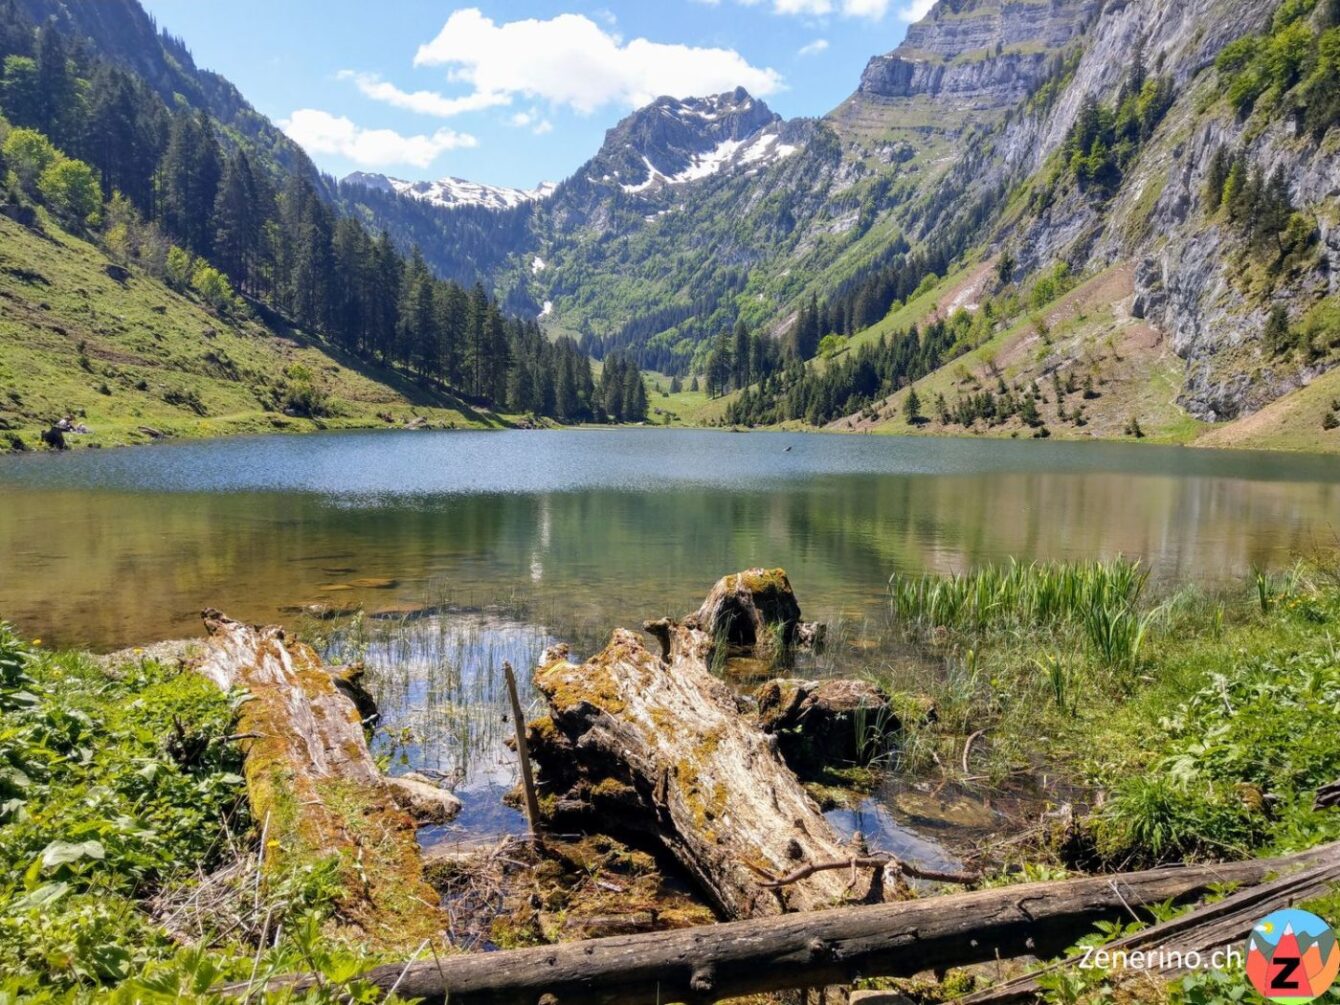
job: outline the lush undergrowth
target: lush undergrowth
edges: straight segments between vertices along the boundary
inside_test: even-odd
[[[0,625],[0,1005],[21,1002],[224,1002],[212,988],[228,981],[261,981],[277,973],[316,969],[329,977],[326,987],[301,1001],[363,1000],[366,991],[351,981],[370,961],[325,939],[321,925],[331,892],[319,868],[261,882],[256,872],[238,749],[230,734],[240,696],[222,695],[204,678],[136,657],[109,669],[85,657],[47,654]],[[196,886],[196,882],[219,867],[228,869],[232,882]],[[252,1001],[280,997],[256,993]]]
[[[928,646],[943,670],[932,682],[900,670],[886,673],[891,688],[929,693],[937,711],[932,720],[911,720],[902,754],[905,769],[964,770],[971,784],[1032,784],[1045,775],[1048,798],[1073,801],[1081,816],[1083,853],[1112,865],[1137,865],[1188,858],[1230,858],[1294,850],[1340,838],[1340,814],[1312,808],[1317,787],[1340,778],[1340,589],[1332,571],[1317,565],[1300,566],[1287,576],[1258,575],[1240,588],[1216,594],[1189,588],[1152,597],[1138,565],[1117,561],[1082,565],[1013,565],[956,577],[893,580],[892,607],[897,620]],[[978,739],[964,756],[965,739],[975,733]]]
[[[1111,562],[990,567],[962,576],[893,578],[890,603],[896,621],[943,670],[929,681],[924,669],[885,672],[886,686],[919,694],[919,708],[934,707],[935,715],[905,715],[901,766],[969,787],[1039,793],[1052,804],[1039,842],[1011,842],[996,851],[1014,864],[997,881],[1062,877],[1065,867],[1135,868],[1176,861],[1243,858],[1288,853],[1340,839],[1340,811],[1315,809],[1316,790],[1340,777],[1340,573],[1331,561],[1301,564],[1286,575],[1255,574],[1239,586],[1214,592],[1193,588],[1155,591],[1138,565],[1118,559]],[[1066,967],[1045,975],[1041,1000],[1056,1005],[1125,1001],[1193,1005],[1243,1002],[1251,995],[1243,972],[1202,971],[1170,984],[1153,975]],[[1145,921],[1105,923],[1079,941],[1075,952],[1132,933]],[[933,997],[969,991],[973,977],[957,971],[929,990]],[[1335,894],[1306,907],[1334,920]],[[1167,904],[1153,912],[1155,922],[1179,913]]]

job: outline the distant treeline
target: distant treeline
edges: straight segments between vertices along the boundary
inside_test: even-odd
[[[742,425],[765,425],[800,419],[811,425],[821,425],[858,412],[933,371],[968,348],[966,338],[972,318],[964,311],[946,320],[939,318],[921,330],[914,326],[900,334],[884,336],[832,360],[822,371],[805,367],[795,358],[785,369],[764,379],[758,386],[749,388],[727,408],[726,422]]]

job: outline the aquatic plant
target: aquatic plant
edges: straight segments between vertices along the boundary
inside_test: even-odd
[[[1143,594],[1149,575],[1138,562],[1120,558],[1109,561],[1074,563],[1044,563],[992,565],[967,574],[906,576],[895,574],[890,581],[891,610],[898,621],[925,629],[938,628],[981,631],[991,628],[1032,627],[1082,621],[1095,608],[1110,612],[1133,608]]]

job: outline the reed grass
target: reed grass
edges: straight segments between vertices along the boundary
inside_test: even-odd
[[[1111,668],[1134,669],[1149,630],[1161,613],[1157,609],[1143,612],[1140,608],[1149,577],[1138,561],[1119,559],[1078,563],[1018,563],[990,566],[966,574],[905,576],[895,574],[890,581],[891,610],[895,620],[920,632],[940,630],[981,634],[995,631],[1074,627],[1080,629],[1091,651]]]
[[[1079,563],[1017,563],[989,566],[964,575],[893,576],[890,581],[893,614],[900,620],[926,627],[980,630],[995,626],[1029,627],[1081,620],[1094,608],[1114,609],[1134,607],[1144,592],[1149,576],[1138,561],[1120,559]]]

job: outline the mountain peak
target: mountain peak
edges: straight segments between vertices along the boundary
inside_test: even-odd
[[[546,198],[557,188],[554,182],[543,182],[534,189],[519,189],[485,184],[454,177],[448,177],[434,181],[407,181],[380,174],[358,171],[345,177],[341,184],[354,185],[373,190],[405,196],[443,208],[474,206],[500,210],[511,209],[528,202],[538,201]]]
[[[764,103],[742,87],[721,94],[684,98],[664,96],[630,114],[607,133],[600,153],[580,172],[591,183],[617,185],[627,194],[640,194],[667,186],[705,179],[733,168],[753,169],[794,153],[797,147],[784,141],[784,121]]]

